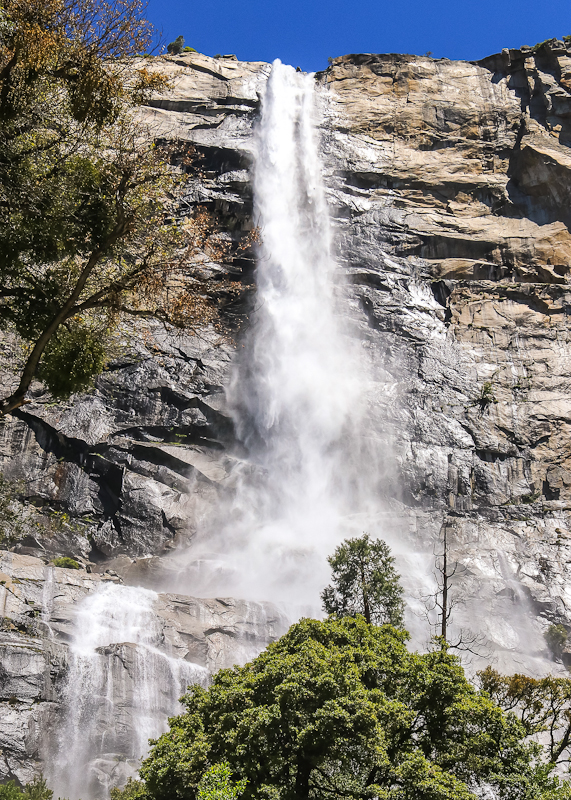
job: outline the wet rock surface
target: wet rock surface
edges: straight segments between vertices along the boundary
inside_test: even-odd
[[[65,740],[67,718],[74,709],[66,708],[65,691],[69,678],[70,646],[74,637],[74,621],[82,600],[103,587],[122,582],[116,573],[89,573],[85,570],[54,567],[34,557],[0,550],[0,718],[0,780],[16,779],[23,783],[31,780],[40,769],[52,772],[61,739]],[[287,630],[288,622],[284,615],[271,604],[251,603],[230,598],[202,599],[165,593],[154,598],[158,647],[153,653],[158,663],[157,670],[164,680],[158,688],[159,698],[164,693],[164,705],[151,710],[160,718],[158,731],[169,714],[176,712],[176,701],[188,681],[208,682],[208,675],[222,668],[245,663]],[[117,641],[98,649],[103,661],[101,682],[108,700],[102,704],[96,702],[95,709],[102,717],[97,723],[108,739],[116,728],[104,759],[91,764],[102,786],[122,782],[137,769],[137,759],[129,759],[131,743],[137,738],[137,718],[132,709],[142,700],[137,694],[143,679],[140,668],[141,651],[131,642]],[[106,689],[108,680],[112,682],[118,698],[112,724],[108,717],[111,692]],[[181,685],[173,688],[168,685],[175,672]],[[71,748],[73,743],[64,741],[64,747]]]
[[[324,120],[321,127],[329,193],[339,250],[340,286],[351,336],[358,338],[370,367],[370,403],[375,432],[392,454],[378,479],[385,501],[387,539],[409,541],[428,570],[445,525],[452,559],[463,565],[457,586],[468,602],[457,621],[485,634],[490,653],[502,669],[544,669],[549,657],[542,634],[551,622],[571,628],[570,560],[571,535],[571,360],[570,333],[571,53],[559,42],[537,50],[506,51],[475,64],[397,55],[350,55],[337,59],[317,79],[323,89]],[[198,505],[214,504],[231,483],[233,466],[241,457],[224,393],[230,379],[236,337],[205,329],[199,336],[173,336],[152,325],[124,328],[124,352],[98,380],[94,392],[54,406],[38,387],[35,401],[0,425],[0,466],[6,477],[18,482],[20,495],[47,510],[63,510],[82,523],[77,529],[28,538],[15,547],[31,574],[12,593],[3,585],[11,628],[3,632],[3,705],[1,774],[26,779],[41,757],[42,738],[57,716],[57,688],[65,672],[65,651],[73,605],[106,577],[137,585],[158,586],[173,563],[168,554],[193,536]],[[203,156],[203,176],[189,181],[187,203],[214,208],[235,231],[252,229],[252,131],[269,66],[191,54],[159,60],[174,78],[174,89],[142,112],[153,134],[194,142]],[[158,605],[169,647],[177,656],[214,669],[226,663],[228,651],[248,659],[287,624],[274,609],[252,611],[242,600],[201,600],[165,593]],[[62,593],[50,613],[53,641],[33,611],[40,606],[48,560],[55,554],[75,556],[93,572],[53,569]],[[234,267],[246,284],[252,280],[252,263]],[[28,665],[18,673],[19,652],[34,651]]]

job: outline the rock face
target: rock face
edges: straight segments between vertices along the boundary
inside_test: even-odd
[[[568,589],[569,485],[565,483],[569,453],[569,345],[568,314],[571,243],[566,197],[569,190],[569,83],[570,56],[562,43],[554,42],[533,51],[508,51],[475,64],[402,56],[349,56],[337,59],[321,79],[334,99],[328,143],[341,240],[349,273],[369,325],[381,384],[391,383],[398,398],[396,420],[387,409],[381,417],[391,423],[403,512],[421,539],[445,523],[452,552],[467,568],[462,590],[481,600],[486,634],[499,650],[514,648],[537,653],[543,647],[539,633],[546,620],[568,623],[570,598]],[[515,590],[512,582],[542,621],[536,628],[508,623],[513,611],[502,607]]]
[[[463,564],[457,588],[468,600],[456,619],[483,633],[501,667],[531,669],[548,656],[542,634],[551,622],[571,628],[571,353],[569,319],[571,312],[571,54],[560,41],[537,49],[511,50],[473,64],[402,55],[352,55],[339,58],[315,78],[322,88],[324,115],[321,127],[326,174],[352,335],[360,339],[370,367],[372,415],[376,431],[393,453],[382,481],[389,541],[406,540],[428,570],[445,528],[451,559]],[[27,779],[39,763],[60,709],[73,604],[115,573],[131,584],[153,586],[174,563],[169,554],[193,535],[197,503],[213,503],[232,481],[232,469],[240,455],[223,390],[229,381],[235,343],[211,329],[196,337],[175,337],[152,325],[124,329],[125,351],[100,378],[94,393],[54,406],[38,387],[35,400],[0,426],[0,466],[6,477],[19,482],[19,494],[46,509],[67,511],[80,525],[26,538],[0,564],[7,577],[0,599],[11,621],[2,635],[1,776]],[[191,54],[159,60],[174,79],[174,89],[141,112],[153,135],[193,141],[203,157],[203,176],[189,181],[187,203],[215,208],[232,231],[252,229],[252,131],[269,66]],[[212,669],[248,657],[283,629],[286,621],[270,608],[252,608],[239,601],[201,600],[166,593],[157,600],[157,613],[172,655]],[[75,556],[92,571],[52,570],[58,593],[52,610],[37,615],[49,571],[44,562],[56,554]],[[252,282],[252,261],[246,258],[233,269],[233,277]]]

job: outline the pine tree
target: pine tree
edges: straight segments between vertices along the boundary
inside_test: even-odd
[[[167,48],[167,52],[170,54],[177,55],[181,54],[184,46],[184,37],[180,34],[174,41],[168,44]]]
[[[321,594],[324,610],[329,614],[334,614],[340,617],[362,615],[369,624],[391,624],[397,627],[402,627],[404,604],[402,599],[403,591],[399,581],[400,577],[394,568],[394,559],[390,554],[390,549],[384,541],[371,539],[367,533],[358,538],[345,540],[328,560],[333,572],[332,584],[326,587]]]

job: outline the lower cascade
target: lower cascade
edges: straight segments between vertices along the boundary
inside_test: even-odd
[[[73,798],[107,796],[110,788],[123,783],[136,769],[148,749],[148,740],[166,730],[166,719],[180,709],[178,701],[188,685],[195,683],[208,684],[208,673],[204,668],[168,654],[155,608],[159,596],[150,590],[111,584],[88,596],[78,605],[74,626],[74,636],[70,646],[68,675],[63,695],[63,718],[58,737],[58,749],[53,763],[52,784],[61,797]]]

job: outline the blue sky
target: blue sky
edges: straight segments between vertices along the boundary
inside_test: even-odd
[[[571,33],[571,0],[510,0],[407,0],[250,0],[149,0],[147,16],[169,42],[182,33],[187,44],[208,55],[235,53],[239,59],[271,61],[276,58],[310,72],[326,68],[328,57],[357,52],[391,52],[423,54],[431,50],[434,57],[475,60],[508,47],[516,47]]]

